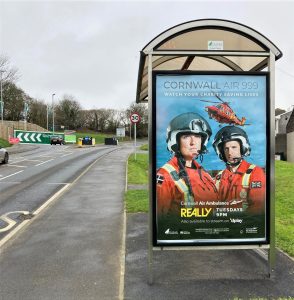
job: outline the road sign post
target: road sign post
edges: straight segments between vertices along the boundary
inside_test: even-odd
[[[141,118],[139,114],[135,112],[133,113],[132,113],[130,117],[131,123],[135,124],[134,125],[134,145],[135,161],[136,159],[136,124],[139,123]]]

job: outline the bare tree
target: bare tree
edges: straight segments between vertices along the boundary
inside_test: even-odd
[[[3,82],[16,82],[19,78],[20,77],[18,69],[15,67],[11,66],[10,59],[7,57],[9,56],[1,55],[0,56],[0,71],[2,71],[2,78]]]
[[[133,102],[128,109],[127,108],[125,112],[126,116],[126,119],[131,120],[129,119],[131,115],[131,114],[135,112],[139,114],[141,118],[140,122],[136,125],[137,127],[137,136],[140,137],[147,137],[148,135],[148,104],[140,103],[140,104]],[[130,120],[128,123],[130,124]]]

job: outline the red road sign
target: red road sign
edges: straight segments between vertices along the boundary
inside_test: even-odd
[[[141,118],[139,114],[137,113],[132,113],[132,115],[130,117],[130,121],[133,123],[139,123]]]

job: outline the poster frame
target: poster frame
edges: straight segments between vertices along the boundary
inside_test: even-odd
[[[261,72],[243,71],[184,71],[162,70],[152,70],[152,118],[151,122],[152,126],[152,137],[151,141],[152,145],[151,151],[152,163],[152,201],[151,205],[152,209],[151,215],[152,221],[152,245],[156,250],[156,247],[173,248],[178,247],[190,249],[208,247],[206,246],[221,247],[226,246],[235,248],[235,247],[248,245],[254,249],[254,245],[258,248],[268,248],[271,242],[271,228],[270,224],[271,213],[270,208],[271,204],[270,189],[271,179],[270,177],[272,164],[271,163],[271,152],[270,145],[272,144],[270,131],[271,127],[270,120],[270,108],[271,104],[270,97],[270,72],[266,71]],[[248,241],[248,239],[243,241],[224,241],[220,238],[218,242],[213,241],[205,242],[184,243],[180,240],[170,243],[158,243],[157,234],[156,196],[156,154],[157,120],[156,109],[157,105],[156,92],[156,79],[158,75],[226,75],[231,75],[236,76],[240,75],[247,76],[261,76],[265,77],[266,84],[265,89],[266,96],[265,101],[265,118],[266,127],[265,132],[267,144],[266,151],[266,191],[265,232],[265,241]]]

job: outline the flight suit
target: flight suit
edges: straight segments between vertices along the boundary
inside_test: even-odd
[[[193,168],[185,167],[192,188],[193,196],[189,191],[189,189],[183,178],[180,178],[179,173],[179,168],[177,158],[173,157],[171,160],[158,170],[157,175],[157,187],[156,191],[157,195],[157,214],[162,215],[170,213],[177,215],[181,207],[201,207],[194,203],[201,201],[209,202],[218,200],[218,194],[213,180],[209,174],[195,161],[192,162]]]
[[[239,207],[244,209],[242,210],[253,214],[263,213],[265,209],[266,178],[263,169],[253,164],[250,164],[243,159],[235,172],[232,172],[229,167],[222,171],[217,174],[216,178],[215,183],[218,190],[219,194],[220,201],[228,201],[230,207]]]

